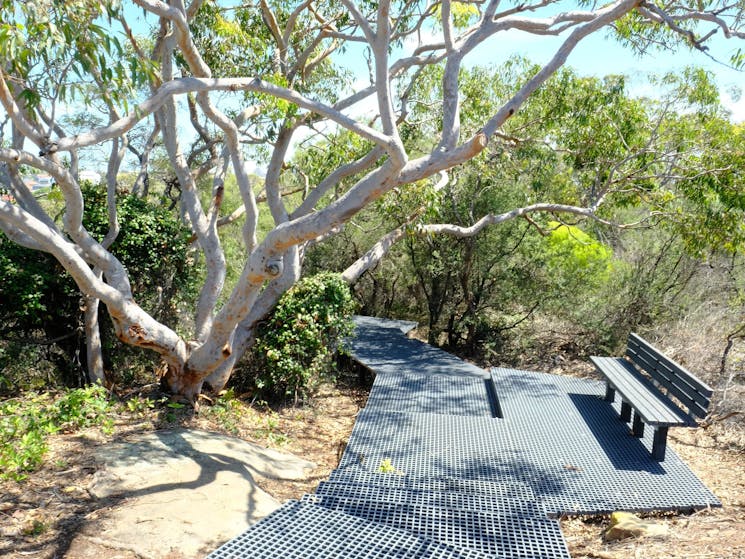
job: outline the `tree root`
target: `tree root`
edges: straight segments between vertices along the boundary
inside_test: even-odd
[[[140,559],[157,559],[155,556],[136,550],[133,545],[105,540],[98,537],[81,534],[81,537],[94,544],[111,549],[131,552]]]

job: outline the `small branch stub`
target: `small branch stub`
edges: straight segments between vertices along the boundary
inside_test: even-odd
[[[283,263],[281,258],[275,258],[267,261],[265,266],[265,270],[270,276],[275,277],[279,276],[283,270]]]

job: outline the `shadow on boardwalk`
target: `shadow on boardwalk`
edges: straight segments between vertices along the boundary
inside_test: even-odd
[[[367,468],[375,469],[386,458],[408,476],[440,476],[493,481],[518,480],[529,485],[550,514],[602,513],[620,509],[639,511],[672,510],[686,511],[720,505],[717,499],[672,451],[664,462],[656,462],[650,457],[651,435],[640,440],[629,435],[628,426],[618,419],[618,410],[602,399],[604,388],[598,381],[501,368],[484,371],[435,348],[407,338],[401,330],[384,320],[365,318],[358,322],[357,337],[352,343],[352,356],[377,374],[366,409],[360,414],[341,465],[363,458]],[[477,380],[485,377],[491,383],[502,417],[494,417],[485,383]],[[427,349],[408,363],[404,357],[416,354],[423,345]],[[448,367],[454,361],[460,361],[459,367]]]
[[[518,370],[498,368],[485,371],[405,335],[412,324],[358,316],[355,338],[350,341],[352,356],[375,375],[367,406],[359,413],[339,466],[314,494],[290,502],[211,554],[209,558],[391,558],[439,558],[566,559],[570,556],[556,517],[567,514],[588,514],[615,511],[688,510],[720,505],[716,498],[670,449],[664,462],[653,462],[649,452],[650,440],[633,438],[611,405],[601,398],[605,391],[599,382]]]

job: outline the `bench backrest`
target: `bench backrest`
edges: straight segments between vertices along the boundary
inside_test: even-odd
[[[626,356],[647,373],[661,386],[671,395],[678,399],[688,410],[690,414],[702,418],[706,417],[712,393],[712,389],[680,365],[667,357],[637,334],[631,333],[628,339]]]

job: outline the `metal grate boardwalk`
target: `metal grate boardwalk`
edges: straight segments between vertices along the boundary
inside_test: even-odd
[[[231,540],[209,555],[207,559],[316,559],[320,558],[419,559],[480,559],[484,557],[475,552],[460,551],[418,536],[406,531],[374,523],[309,503],[290,501],[237,537]]]
[[[505,413],[505,422],[513,434],[514,450],[519,447],[533,468],[545,474],[544,478],[531,485],[551,513],[599,513],[617,510],[640,511],[687,511],[722,505],[671,448],[662,463],[651,458],[652,432],[640,439],[629,435],[629,425],[619,420],[620,403],[613,407],[603,399],[604,387],[601,382],[507,369],[494,369],[492,373],[496,387],[502,397]]]
[[[475,377],[455,378],[451,375],[404,372],[396,374],[378,374],[368,397],[366,409],[392,410],[402,412],[419,412],[449,415],[483,416],[492,417],[500,415],[498,403],[492,394],[493,386],[492,380]]]
[[[471,377],[486,379],[490,378],[488,372],[434,347],[417,340],[406,338],[404,333],[413,328],[414,323],[381,319],[370,317],[356,317],[355,335],[350,342],[350,351],[353,357],[377,375],[391,373],[395,375],[404,372],[450,375],[460,379]]]
[[[536,514],[543,512],[529,487],[521,483],[476,483],[470,487],[460,486],[455,484],[441,485],[435,489],[432,484],[424,485],[392,486],[376,485],[374,479],[369,479],[369,484],[358,481],[329,481],[320,483],[315,494],[319,496],[360,499],[383,503],[407,503],[418,506],[435,507],[500,514],[519,512],[527,514]],[[406,479],[405,477],[379,473],[379,480]]]
[[[498,513],[429,505],[418,503],[414,499],[395,502],[374,500],[349,496],[314,496],[306,496],[324,507],[339,511],[377,523],[407,531],[456,549],[477,551],[488,557],[511,559],[539,557],[561,559],[568,558],[558,522],[545,516],[541,510],[524,502],[517,502]]]
[[[641,439],[630,437],[628,426],[619,420],[617,411],[603,399],[604,387],[600,382],[497,367],[488,372],[404,335],[414,324],[357,316],[357,336],[352,343],[352,355],[376,374],[367,405],[359,414],[340,464],[312,495],[286,505],[210,555],[210,559],[249,558],[468,557],[563,559],[570,557],[555,517],[564,514],[590,514],[624,510],[630,511],[689,510],[721,505],[671,449],[662,463],[650,458],[651,435]]]

